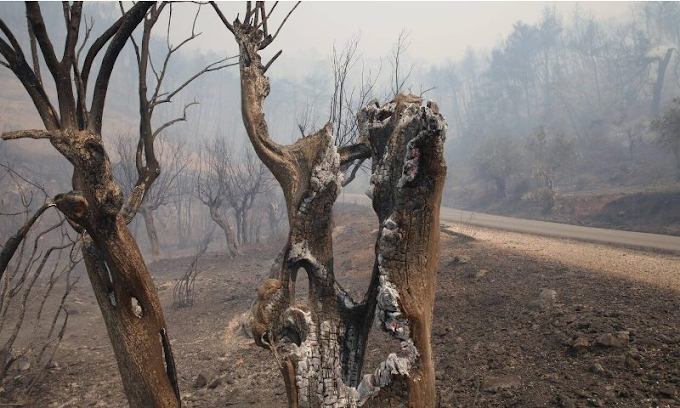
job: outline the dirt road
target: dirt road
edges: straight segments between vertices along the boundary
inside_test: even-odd
[[[654,249],[668,251],[680,252],[680,237],[665,235],[606,229],[547,222],[507,217],[467,211],[446,207],[441,207],[441,220],[496,229],[562,238],[577,239],[610,244]],[[365,195],[344,193],[340,196],[338,201],[370,206],[370,200]]]

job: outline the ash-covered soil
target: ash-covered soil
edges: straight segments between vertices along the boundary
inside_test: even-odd
[[[442,407],[674,407],[680,405],[680,256],[640,252],[604,246],[454,225],[443,229],[441,258],[434,318],[433,342],[437,367],[437,382]],[[172,309],[172,287],[191,262],[191,257],[160,260],[149,265],[161,295],[176,360],[183,402],[185,407],[285,407],[286,396],[274,357],[239,334],[237,319],[247,309],[281,246],[280,242],[245,248],[245,256],[230,260],[219,252],[210,252],[201,259],[196,283],[197,301],[192,308]],[[70,316],[68,333],[42,383],[31,396],[21,396],[22,384],[30,380],[25,372],[14,372],[3,385],[0,402],[33,407],[126,407],[125,399],[108,337],[89,285],[84,279],[69,303]],[[367,286],[372,266],[377,222],[370,209],[344,205],[337,211],[334,237],[336,277],[357,298]],[[395,346],[374,332],[368,346],[367,372]],[[474,239],[461,237],[461,231]]]

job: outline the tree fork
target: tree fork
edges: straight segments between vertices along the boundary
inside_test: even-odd
[[[156,291],[140,252],[126,225],[126,219],[121,210],[124,201],[119,187],[113,179],[111,165],[101,137],[102,120],[109,81],[115,62],[132,32],[145,17],[153,2],[138,2],[91,44],[82,68],[77,67],[76,48],[80,24],[81,3],[65,4],[67,33],[63,58],[59,61],[44,25],[39,5],[28,2],[26,6],[28,22],[55,83],[59,105],[57,110],[52,106],[39,74],[27,64],[20,46],[0,17],[0,28],[10,43],[0,38],[0,53],[8,62],[8,66],[26,89],[42,119],[45,129],[3,133],[3,139],[34,138],[49,139],[52,144],[74,167],[72,192],[56,196],[53,202],[77,231],[84,234],[83,251],[88,274],[104,318],[130,406],[135,407],[180,407],[176,377],[169,348],[163,346],[162,334],[167,337],[167,330]],[[106,46],[91,92],[87,89],[92,63]],[[85,98],[92,94],[89,111]],[[73,92],[73,82],[76,82],[77,96]]]
[[[430,337],[439,248],[438,231],[439,206],[446,170],[443,160],[443,143],[446,124],[441,116],[422,106],[420,98],[400,95],[381,109],[371,104],[363,110],[360,118],[364,140],[370,145],[373,158],[373,173],[370,192],[380,223],[379,239],[376,245],[376,262],[371,283],[363,303],[355,303],[335,281],[333,272],[331,208],[340,190],[342,175],[340,157],[327,128],[303,140],[316,139],[310,146],[326,145],[311,163],[294,163],[300,168],[312,169],[311,173],[299,172],[304,176],[295,184],[307,187],[298,201],[287,200],[287,204],[294,208],[289,238],[279,276],[271,276],[260,289],[258,300],[253,309],[253,333],[257,343],[274,351],[282,362],[291,406],[360,406],[368,402],[370,406],[384,406],[398,395],[407,395],[409,406],[435,406],[435,382]],[[393,335],[398,346],[373,373],[361,376],[367,336],[374,316],[381,329]],[[295,284],[298,272],[303,270],[308,275],[310,292],[308,304],[298,304],[295,299]],[[396,392],[392,380],[406,387],[403,393]]]
[[[282,187],[287,207],[290,230],[280,265],[258,290],[258,299],[252,309],[251,329],[257,344],[273,351],[284,377],[290,407],[327,407],[394,406],[395,397],[408,396],[402,401],[410,406],[434,407],[436,402],[434,372],[430,336],[439,249],[439,209],[446,170],[442,153],[446,123],[438,112],[422,105],[422,99],[411,95],[397,95],[393,101],[381,107],[372,102],[359,113],[360,138],[358,144],[337,149],[333,138],[331,124],[291,145],[280,145],[270,138],[262,107],[271,87],[265,73],[272,63],[263,64],[259,52],[273,42],[273,37],[263,30],[269,17],[260,1],[254,9],[249,6],[244,18],[230,24],[213,1],[211,5],[239,44],[242,115],[247,134],[259,158],[265,163]],[[355,302],[335,280],[332,243],[332,208],[341,188],[345,164],[370,157],[372,161],[373,174],[369,193],[380,222],[380,232],[376,248],[376,259],[368,291],[361,302]],[[395,350],[370,374],[361,376],[367,336],[374,318],[379,327],[395,337]],[[295,297],[297,275],[301,271],[309,281],[309,302],[298,302]]]

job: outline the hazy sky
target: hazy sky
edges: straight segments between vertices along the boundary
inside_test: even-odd
[[[512,24],[519,20],[529,23],[538,22],[545,7],[556,7],[561,15],[568,16],[577,6],[599,18],[618,17],[630,12],[631,3],[626,2],[388,2],[303,2],[293,14],[274,44],[267,51],[271,54],[282,48],[285,52],[277,63],[277,71],[297,71],[298,74],[305,70],[304,57],[320,57],[330,54],[334,41],[342,45],[348,38],[359,33],[361,37],[360,48],[365,57],[387,55],[402,29],[410,30],[410,42],[409,54],[424,65],[439,64],[449,59],[460,59],[468,46],[477,49],[490,49],[511,31]],[[223,53],[235,54],[235,44],[209,6],[203,10],[198,24],[203,34],[195,46]],[[232,21],[237,12],[244,14],[243,2],[219,4],[225,15]],[[275,27],[295,3],[289,2],[280,2],[272,19]],[[184,11],[180,23],[172,30],[176,33],[187,32],[190,23],[189,10]]]

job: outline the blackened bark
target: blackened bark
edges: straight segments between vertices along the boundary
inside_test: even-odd
[[[172,356],[162,347],[161,334],[167,332],[157,293],[137,245],[126,225],[126,219],[122,213],[123,199],[119,186],[113,180],[111,165],[102,140],[101,132],[104,104],[111,74],[117,58],[133,30],[137,27],[154,3],[138,2],[90,46],[83,70],[76,66],[75,49],[78,39],[82,6],[80,2],[67,5],[67,33],[63,58],[59,61],[44,25],[39,5],[28,2],[26,6],[28,22],[55,83],[59,115],[52,106],[42,83],[26,62],[20,47],[0,18],[0,27],[10,44],[0,38],[0,51],[31,97],[47,130],[30,130],[5,133],[3,139],[15,139],[24,137],[49,139],[52,144],[74,167],[72,192],[55,196],[53,202],[75,229],[83,234],[83,252],[88,274],[105,322],[114,351],[129,404],[132,408],[179,407],[180,403]],[[92,92],[86,91],[92,62],[103,48],[106,47]],[[87,113],[85,97],[93,93],[91,108]],[[74,82],[77,89],[77,102],[73,90]]]
[[[252,310],[251,328],[257,344],[275,352],[286,385],[289,406],[329,407],[394,406],[399,397],[412,407],[434,407],[436,402],[434,371],[430,339],[439,249],[439,209],[446,170],[442,153],[446,124],[442,116],[421,104],[423,99],[410,95],[398,95],[382,108],[370,103],[359,115],[360,136],[358,145],[337,149],[329,125],[287,147],[271,140],[262,105],[269,92],[269,81],[264,74],[272,63],[262,64],[259,51],[269,45],[274,39],[255,22],[257,14],[266,22],[263,3],[253,10],[249,7],[243,19],[229,23],[215,3],[211,3],[239,45],[242,111],[245,128],[258,157],[265,163],[282,187],[287,207],[290,231],[282,257],[258,291],[258,299]],[[340,191],[345,167],[348,163],[372,157],[373,171],[370,194],[381,224],[374,267],[368,291],[361,302],[354,301],[335,280],[332,243],[332,207]],[[395,350],[371,374],[361,375],[368,333],[374,318],[381,329],[391,334],[395,340]],[[309,280],[309,302],[298,302],[295,297],[296,277],[303,269]]]

